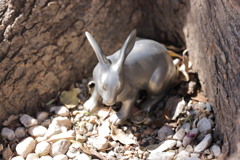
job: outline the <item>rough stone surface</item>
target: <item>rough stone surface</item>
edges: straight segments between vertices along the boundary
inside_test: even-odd
[[[35,140],[31,137],[28,137],[23,140],[16,146],[16,150],[17,154],[25,158],[26,156],[34,150],[36,144]]]
[[[212,140],[212,135],[211,134],[207,134],[203,140],[196,146],[195,145],[194,152],[197,152],[198,153],[203,151],[211,144]]]
[[[53,157],[59,154],[65,154],[69,148],[69,146],[72,144],[67,140],[58,140],[58,141],[52,144],[51,150],[50,153],[52,157],[53,155]]]
[[[30,127],[38,124],[38,123],[37,119],[34,118],[26,114],[22,115],[20,118],[20,122],[26,127]]]
[[[50,152],[51,146],[49,142],[43,141],[37,144],[35,149],[35,153],[41,155],[39,156],[44,156],[49,154]]]
[[[13,140],[15,138],[15,134],[13,130],[9,128],[5,127],[3,128],[2,128],[1,132],[1,136],[8,139],[9,140]]]
[[[36,137],[40,137],[44,136],[47,131],[47,128],[43,126],[39,125],[35,125],[37,126],[33,126],[28,129],[28,133],[32,136]]]
[[[165,140],[168,136],[172,136],[174,133],[171,127],[167,126],[163,126],[158,132],[158,139],[161,141]]]

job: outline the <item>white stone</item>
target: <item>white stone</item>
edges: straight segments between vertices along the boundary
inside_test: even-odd
[[[42,126],[47,127],[51,124],[51,120],[49,119],[44,120],[41,124]]]
[[[28,133],[32,136],[36,137],[40,137],[44,136],[47,131],[47,127],[46,129],[45,127],[40,125],[35,125],[37,126],[33,126],[28,129]]]
[[[150,153],[150,154],[148,158],[148,160],[173,160],[174,158],[175,153],[173,152],[154,152]]]
[[[161,141],[165,140],[167,137],[171,137],[174,133],[171,127],[167,126],[163,126],[162,128],[158,130],[158,139]]]
[[[43,156],[38,160],[50,160],[54,159],[50,156],[49,155],[45,156]]]
[[[37,160],[39,158],[38,154],[34,153],[31,153],[27,155],[26,160]]]
[[[60,116],[67,117],[65,116],[69,116],[69,109],[68,109],[64,106],[58,106],[60,107],[56,108],[55,113],[56,114]]]
[[[26,136],[26,129],[23,127],[18,127],[17,129],[16,127],[15,133],[16,137],[21,138]]]
[[[54,157],[55,156],[59,154],[65,154],[69,148],[69,147],[71,144],[68,140],[64,140],[64,139],[62,140],[58,140],[57,142],[53,143],[51,148],[50,155]]]
[[[110,125],[109,121],[106,121],[104,122],[103,123],[98,129],[98,132],[99,136],[107,138],[108,136],[109,138],[110,132],[110,127],[109,129]]]
[[[70,145],[69,149],[67,153],[67,156],[70,158],[74,158],[80,154],[80,148],[81,144],[78,142],[71,144],[71,147]]]
[[[39,156],[44,156],[49,154],[50,152],[51,147],[50,143],[47,142],[47,141],[43,141],[37,144],[35,149],[35,153],[41,155]]]
[[[185,134],[185,129],[181,128],[173,135],[173,139],[180,140],[180,141],[184,138]]]
[[[195,145],[194,152],[198,153],[203,151],[211,144],[212,140],[212,135],[211,134],[207,134],[203,140],[196,146]]]
[[[177,106],[175,110],[174,116],[173,116],[172,120],[176,120],[176,119],[180,114],[180,112],[181,114],[183,110],[186,105],[186,102],[183,100],[181,101],[177,104]]]
[[[92,142],[93,146],[99,150],[102,150],[107,148],[108,146],[108,140],[106,138],[102,137],[95,137],[97,138],[93,138],[91,142]]]
[[[67,156],[63,154],[60,154],[55,156],[54,155],[53,160],[68,160],[68,157]]]
[[[34,150],[36,144],[35,140],[31,137],[28,137],[23,140],[16,146],[16,150],[17,154],[25,158],[26,156]]]
[[[85,125],[86,130],[89,132],[91,132],[93,130],[93,126],[95,126],[91,123],[88,123],[88,121]]]
[[[37,119],[34,118],[26,114],[22,115],[20,118],[20,122],[26,127],[30,127],[38,124],[38,123]]]
[[[11,141],[12,140],[15,138],[15,134],[13,130],[9,128],[5,127],[3,129],[2,127],[1,136],[5,138],[6,138]]]
[[[173,140],[167,140],[163,142],[155,151],[160,152],[167,151],[165,150],[172,149],[177,143],[177,141]]]
[[[91,157],[84,153],[82,153],[75,158],[77,160],[91,160]]]
[[[196,157],[190,157],[185,160],[202,160]]]
[[[48,129],[45,135],[45,137],[51,137],[53,135],[61,133],[65,131],[66,131],[71,128],[71,121],[66,117],[57,117],[53,119],[51,124],[50,124]]]
[[[49,113],[47,112],[39,112],[37,115],[37,119],[39,123],[41,123],[47,119],[49,115]]]
[[[221,154],[221,150],[219,146],[216,144],[214,144],[210,149],[214,156],[217,157]]]
[[[200,154],[198,153],[192,153],[191,152],[190,157],[195,158],[201,157],[200,156]]]
[[[185,130],[186,134],[187,133],[189,132],[191,127],[190,123],[186,123],[182,125],[181,128]]]
[[[211,121],[205,117],[200,120],[199,121],[197,124],[197,128],[199,129],[200,133],[205,133],[205,134],[209,132],[211,129],[212,128]]]
[[[189,152],[189,153],[193,152],[193,147],[191,145],[187,145],[187,148],[186,146],[185,151]]]
[[[176,157],[176,160],[187,160],[185,159],[189,158],[189,152],[182,150],[181,153],[180,151]]]
[[[15,156],[17,157],[14,157],[10,160],[24,160],[24,158],[20,156]]]

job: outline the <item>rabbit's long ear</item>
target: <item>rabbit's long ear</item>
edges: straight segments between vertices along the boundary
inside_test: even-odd
[[[134,29],[130,34],[124,43],[120,51],[120,56],[118,62],[117,60],[117,65],[118,67],[122,67],[124,62],[126,58],[133,48],[135,43],[136,35],[136,29]]]
[[[112,62],[108,59],[107,59],[102,50],[95,40],[89,32],[85,32],[85,34],[89,42],[94,50],[99,62],[102,64],[106,64],[110,65],[111,63]]]

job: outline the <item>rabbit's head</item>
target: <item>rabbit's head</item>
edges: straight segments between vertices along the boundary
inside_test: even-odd
[[[114,105],[116,103],[117,97],[121,92],[124,86],[123,67],[125,60],[127,56],[131,51],[132,50],[135,43],[136,34],[136,30],[133,30],[124,43],[120,51],[119,57],[117,61],[113,62],[105,56],[101,48],[100,47],[91,35],[90,33],[86,32],[86,35],[91,45],[95,52],[99,62],[97,70],[98,73],[94,73],[93,76],[96,86],[95,86],[97,90],[103,99],[103,103],[110,106],[110,105]]]

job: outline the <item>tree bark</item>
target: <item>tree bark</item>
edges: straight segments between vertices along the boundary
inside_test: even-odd
[[[174,44],[181,47],[186,45],[189,50],[190,59],[193,63],[193,69],[198,73],[203,90],[213,106],[216,117],[217,129],[224,141],[223,158],[229,157],[236,158],[240,149],[240,140],[239,136],[240,130],[239,120],[240,114],[239,109],[240,97],[239,93],[240,79],[240,4],[239,0],[220,0],[216,1],[200,0],[159,0],[139,1],[129,0],[115,1],[77,0],[73,1],[65,0],[2,0],[0,4],[0,115],[0,121],[10,114],[15,114],[23,112],[32,112],[54,97],[58,91],[65,89],[84,76],[91,74],[91,70],[97,62],[95,55],[84,35],[85,30],[91,32],[106,53],[111,54],[120,48],[121,44],[132,29],[137,28],[138,36],[157,40],[169,44]]]

